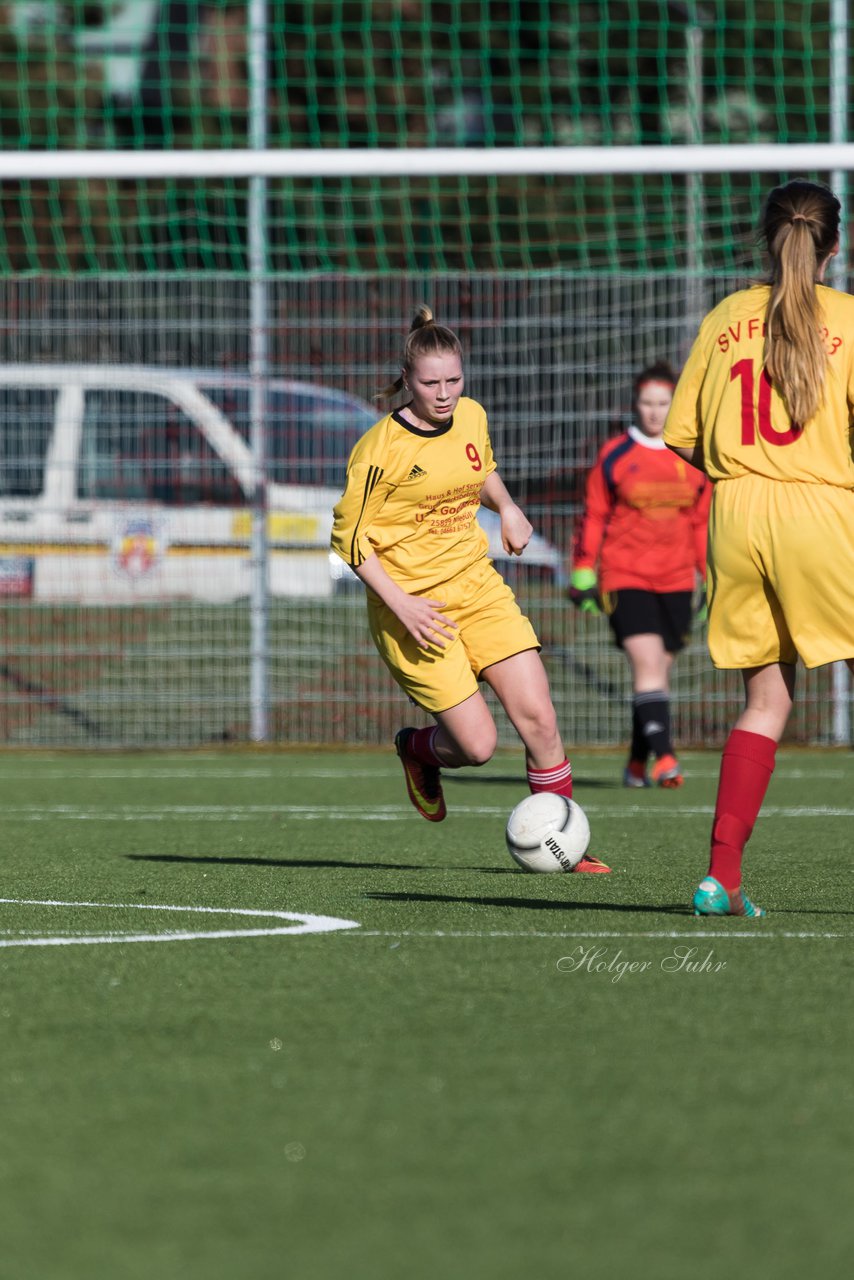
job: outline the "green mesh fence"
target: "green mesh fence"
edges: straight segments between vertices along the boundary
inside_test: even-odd
[[[830,5],[824,0],[707,0],[702,4],[647,0],[580,3],[563,0],[383,0],[298,3],[269,3],[269,145],[273,148],[576,145],[826,141],[829,137]],[[768,174],[703,178],[693,213],[688,179],[671,177],[370,179],[270,181],[270,268],[280,270],[682,269],[688,260],[689,225],[702,240],[703,266],[752,269],[754,213]],[[0,5],[0,148],[239,148],[247,144],[247,4],[145,0],[45,1]],[[0,197],[0,272],[245,271],[246,267],[246,184],[238,181],[3,182]]]
[[[754,228],[761,195],[776,175],[270,179],[268,183],[268,330],[271,396],[268,432],[292,453],[305,489],[298,510],[272,507],[269,713],[273,739],[384,744],[410,711],[369,645],[361,600],[330,562],[325,527],[349,446],[344,430],[322,446],[333,393],[369,422],[372,392],[390,380],[413,309],[425,300],[462,336],[472,392],[487,405],[502,472],[529,512],[549,554],[513,579],[541,635],[561,724],[569,742],[619,743],[627,726],[628,671],[602,623],[567,608],[560,571],[587,471],[602,441],[625,423],[634,372],[657,357],[682,361],[699,313],[758,265]],[[188,744],[242,740],[250,734],[249,518],[231,454],[214,450],[205,417],[214,407],[240,437],[249,438],[244,378],[249,361],[248,182],[221,179],[11,181],[0,172],[0,726],[0,744]],[[393,148],[684,144],[830,141],[831,5],[813,0],[632,0],[379,0],[302,3],[270,1],[267,102],[270,148]],[[0,3],[0,150],[242,149],[249,144],[248,4],[155,0]],[[711,671],[700,630],[679,663],[673,701],[680,744],[717,743],[741,706],[736,677]],[[837,741],[829,672],[809,674],[790,730],[797,741]],[[178,377],[197,390],[193,403],[179,398]]]

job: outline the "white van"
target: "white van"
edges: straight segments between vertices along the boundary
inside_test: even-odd
[[[193,599],[228,602],[249,594],[252,467],[249,445],[250,379],[246,374],[113,365],[45,365],[0,366],[0,595],[96,603]],[[341,494],[347,457],[354,443],[379,416],[371,405],[343,392],[312,384],[275,378],[267,383],[266,420],[268,492],[269,578],[272,595],[328,596],[353,576],[329,550],[333,506]],[[560,574],[560,553],[536,538],[524,557],[529,565]],[[482,511],[494,558],[505,560],[497,517]]]

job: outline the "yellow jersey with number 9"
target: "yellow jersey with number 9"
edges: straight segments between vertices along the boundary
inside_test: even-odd
[[[451,421],[430,431],[415,427],[397,411],[387,414],[368,431],[355,446],[349,459],[344,493],[335,507],[331,548],[355,569],[371,554],[376,552],[390,577],[409,592],[427,592],[459,575],[486,555],[488,540],[476,520],[483,483],[496,468],[489,437],[486,414],[480,403],[461,396]]]
[[[677,385],[664,430],[665,443],[689,450],[701,442],[707,474],[716,481],[754,473],[775,480],[828,484],[854,490],[854,428],[851,423],[854,403],[854,296],[816,285],[827,362],[823,402],[814,417],[805,424],[792,423],[780,392],[770,382],[763,365],[765,319],[771,287],[762,284],[730,295],[706,316]]]

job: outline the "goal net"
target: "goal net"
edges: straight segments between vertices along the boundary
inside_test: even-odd
[[[294,742],[385,743],[408,710],[370,647],[359,589],[327,554],[330,512],[350,444],[372,420],[371,396],[392,375],[412,313],[424,301],[463,338],[470,392],[485,403],[502,475],[529,512],[540,539],[528,566],[507,567],[540,635],[566,739],[615,745],[625,734],[628,675],[602,621],[573,613],[564,596],[565,557],[586,474],[602,441],[627,423],[633,374],[655,359],[683,360],[700,315],[728,289],[760,273],[754,226],[764,190],[794,172],[826,178],[850,165],[845,149],[819,155],[812,143],[832,138],[829,6],[729,5],[723,29],[696,6],[658,3],[600,5],[447,3],[410,6],[339,3],[269,6],[269,150],[248,154],[247,5],[185,6],[186,26],[164,23],[165,6],[91,6],[28,5],[0,39],[4,65],[0,175],[0,452],[0,580],[6,629],[0,676],[0,743],[181,745],[252,737],[252,676],[262,664],[269,739]],[[685,746],[719,742],[741,701],[737,679],[711,669],[700,627],[675,669],[675,729]],[[828,671],[810,674],[792,731],[798,741],[833,741],[847,696]],[[263,382],[266,594],[260,605],[253,583],[254,395]],[[117,70],[110,25],[132,10],[137,24]],[[263,298],[263,370],[257,361],[259,287]],[[262,203],[253,202],[252,173],[265,173]]]

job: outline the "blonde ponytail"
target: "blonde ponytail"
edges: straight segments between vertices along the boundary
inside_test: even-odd
[[[824,397],[827,356],[821,331],[822,317],[815,286],[820,268],[838,244],[839,203],[828,188],[798,179],[772,191],[765,208],[764,233],[772,264],[771,294],[766,315],[764,366],[769,377],[784,399],[792,422],[803,426],[818,412]]]

